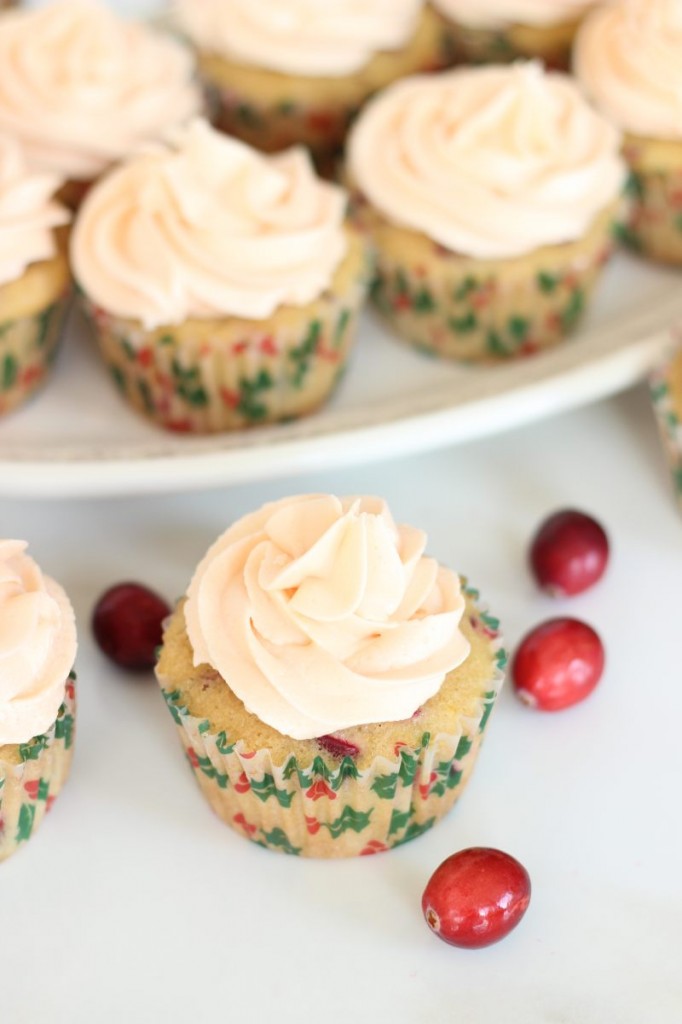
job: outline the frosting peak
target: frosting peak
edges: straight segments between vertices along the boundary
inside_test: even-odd
[[[197,121],[166,144],[157,146],[108,175],[89,194],[81,210],[72,239],[72,259],[75,276],[91,299],[113,314],[141,320],[146,328],[181,322],[190,317],[206,318],[230,315],[254,319],[268,318],[281,304],[304,305],[318,297],[330,282],[347,246],[344,233],[345,195],[340,188],[317,179],[307,152],[297,148],[267,157]]]
[[[434,6],[451,19],[465,25],[482,28],[504,27],[510,24],[536,25],[541,26],[575,21],[581,17],[587,9],[595,4],[598,0],[432,0]]]
[[[29,173],[22,149],[18,141],[0,133],[0,286],[19,278],[30,264],[52,258],[56,253],[54,228],[69,221],[69,213],[51,198],[61,183],[58,177],[48,174]]]
[[[195,115],[200,108],[200,92],[193,82],[193,59],[182,45],[142,24],[128,23],[94,0],[59,0],[43,8],[6,13],[0,21],[0,129],[20,138],[32,168],[53,172],[72,179],[91,179],[142,142]]]
[[[175,8],[180,25],[194,43],[203,49],[220,53],[234,60],[288,74],[327,77],[343,76],[360,70],[377,52],[398,49],[407,43],[416,26],[424,0],[257,0],[176,0]]]
[[[211,664],[251,712],[280,732],[297,739],[309,739],[361,724],[405,720],[439,690],[446,674],[467,659],[470,646],[458,627],[464,607],[458,576],[423,555],[427,538],[422,531],[395,524],[385,503],[379,499],[309,495],[274,502],[238,521],[214,544],[200,564],[190,586],[184,615],[196,665]]]
[[[583,235],[597,215],[617,197],[624,179],[619,132],[589,106],[571,79],[564,75],[545,73],[539,64],[531,62],[502,67],[466,68],[438,75],[413,77],[395,84],[367,104],[350,135],[349,170],[354,184],[385,217],[397,224],[423,233],[452,251],[477,258],[502,259],[517,257],[542,246],[569,242]]]
[[[574,53],[574,63],[577,76],[598,107],[624,129],[635,134],[665,139],[682,139],[682,0],[622,0],[618,3],[605,4],[596,9],[586,21],[579,32]]]
[[[73,611],[64,591],[54,581],[43,575],[35,562],[25,553],[26,543],[15,540],[0,540],[0,745],[24,743],[48,730],[55,720],[64,697],[66,680],[75,660],[76,650],[76,631]]]

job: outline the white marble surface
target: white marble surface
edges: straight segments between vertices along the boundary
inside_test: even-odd
[[[333,1024],[398,1021],[413,1024],[678,1024],[682,1016],[682,980],[679,965],[682,906],[680,782],[682,775],[679,595],[682,572],[682,522],[672,500],[646,395],[642,389],[618,399],[468,446],[387,463],[204,494],[88,502],[0,501],[1,534],[27,537],[42,566],[62,581],[76,604],[80,627],[78,740],[72,778],[40,832],[0,870],[2,937],[0,948],[0,1019],[3,1024],[146,1024],[245,1019],[283,1024],[307,1019]],[[600,631],[608,651],[608,671],[593,698],[576,709],[549,718],[530,712],[504,691],[473,781],[451,816],[429,834],[387,855],[342,863],[301,861],[258,849],[218,822],[206,808],[178,747],[173,725],[152,679],[126,679],[102,659],[89,636],[89,615],[101,590],[129,576],[179,596],[202,552],[231,519],[272,497],[307,490],[382,493],[401,519],[427,528],[433,554],[470,575],[502,620],[511,647],[532,624],[559,611],[582,616]],[[534,896],[524,923],[503,943],[478,952],[459,951],[436,941],[421,919],[420,894],[432,870],[452,851],[477,844],[499,846],[523,860],[533,878]],[[612,534],[613,558],[608,577],[588,595],[556,604],[536,593],[524,566],[526,542],[536,523],[551,510],[571,504],[594,512]]]

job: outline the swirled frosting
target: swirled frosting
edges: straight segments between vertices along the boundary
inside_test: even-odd
[[[564,243],[582,236],[598,213],[617,197],[624,178],[619,132],[591,108],[568,76],[544,73],[539,63],[520,63],[513,66],[455,70],[441,75],[416,77],[399,82],[368,103],[350,135],[349,172],[355,185],[385,217],[398,225],[420,231],[448,249],[477,258],[513,258],[545,245]]]
[[[38,170],[58,173],[66,178],[88,180],[100,174],[107,166],[129,153],[136,145],[195,115],[200,110],[200,94],[193,80],[193,61],[185,47],[141,24],[127,23],[93,0],[58,0],[45,8],[7,13],[0,20],[0,129],[21,138],[31,165]]]
[[[543,26],[575,21],[583,15],[587,9],[595,4],[596,0],[432,0],[434,6],[450,19],[464,25],[483,28],[503,27],[510,24],[519,24]]]
[[[581,83],[599,108],[625,130],[638,134],[663,139],[682,139],[682,1],[677,0],[622,0],[597,8],[589,17],[578,34],[574,56],[575,71]]]
[[[26,543],[15,540],[1,540],[0,545],[0,745],[24,743],[49,729],[56,717],[65,694],[65,683],[74,662],[77,648],[74,614],[68,598],[60,586],[42,573],[38,566],[26,553]]]
[[[0,133],[0,286],[20,277],[30,264],[52,258],[56,253],[54,228],[67,222],[69,218],[68,212],[51,198],[62,182],[56,175],[32,173],[28,170],[22,149],[18,141]]]
[[[399,49],[407,43],[415,28],[424,0],[257,0],[176,0],[176,12],[180,26],[198,47],[247,64],[293,75],[335,77],[351,74],[361,69],[377,52]]]
[[[296,148],[269,158],[213,129],[199,120],[177,134],[175,141],[128,162],[92,189],[80,212],[72,238],[72,262],[75,276],[91,299],[113,314],[140,320],[148,328],[179,323],[190,317],[205,318],[232,315],[255,319],[268,318],[281,304],[304,305],[318,297],[328,285],[347,248],[344,232],[345,195],[341,189],[317,178],[306,150]]]
[[[357,725],[407,719],[440,688],[447,672],[465,661],[470,646],[458,627],[464,607],[458,576],[424,555],[426,534],[407,526],[396,526],[385,503],[379,499],[311,495],[274,502],[235,523],[210,549],[191,582],[185,607],[186,623],[196,665],[208,664],[218,671],[249,711],[280,732],[297,739],[309,739]]]

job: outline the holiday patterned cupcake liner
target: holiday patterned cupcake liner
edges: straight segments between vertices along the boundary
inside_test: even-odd
[[[471,774],[492,709],[503,681],[506,658],[496,621],[477,607],[472,625],[488,638],[492,646],[495,667],[478,702],[476,714],[460,718],[457,732],[434,735],[424,732],[417,746],[396,742],[392,758],[377,757],[367,768],[359,769],[343,738],[327,737],[326,749],[304,766],[293,755],[276,764],[269,749],[253,750],[224,732],[214,733],[208,720],[197,718],[183,705],[181,693],[169,681],[159,680],[165,701],[174,720],[188,760],[204,796],[218,817],[259,846],[295,855],[329,858],[376,854],[406,842],[427,831],[448,812],[462,792]],[[478,592],[468,589],[468,595],[477,601]]]
[[[372,293],[375,306],[397,335],[419,349],[432,354],[472,363],[489,363],[532,354],[561,342],[578,325],[592,292],[613,249],[612,235],[616,206],[600,214],[584,238],[572,243],[545,247],[524,257],[502,261],[478,260],[449,251],[421,234],[389,224],[363,200],[354,199],[354,214],[375,244],[377,271]]]
[[[650,393],[665,453],[670,469],[674,493],[682,511],[682,326],[672,332],[678,343],[675,352],[656,369],[650,378]]]
[[[57,354],[65,320],[70,304],[70,292],[66,292],[39,312],[30,315],[0,320],[0,415],[7,413],[22,405],[40,388],[45,384]]]
[[[302,308],[281,308],[270,320],[259,322],[226,317],[223,321],[191,321],[183,325],[147,331],[140,324],[111,315],[83,297],[84,310],[94,327],[100,351],[119,390],[133,407],[160,426],[176,432],[211,433],[292,419],[313,412],[327,400],[342,377],[355,340],[358,313],[368,289],[369,269],[364,244],[355,236],[347,273],[316,301]]]
[[[678,170],[656,170],[632,168],[628,179],[627,188],[630,205],[628,218],[617,225],[617,236],[622,243],[634,251],[654,260],[675,265],[682,265],[682,165]],[[682,160],[682,146],[679,154]]]
[[[52,726],[45,734],[37,736],[23,744],[0,747],[0,862],[17,851],[36,831],[58,795],[69,773],[72,758],[75,729],[75,675],[72,671],[66,684],[65,699]]]
[[[573,42],[578,26],[577,22],[566,22],[549,26],[537,26],[516,24],[498,28],[478,28],[452,22],[442,16],[444,31],[454,60],[458,63],[485,64],[505,64],[520,59],[539,59],[549,68],[565,71],[569,70]]]

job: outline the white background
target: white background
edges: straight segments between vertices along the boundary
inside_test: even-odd
[[[644,389],[621,398],[501,437],[418,458],[207,494],[76,503],[0,501],[2,535],[26,537],[41,565],[64,584],[75,603],[80,627],[78,738],[72,777],[40,832],[1,868],[0,1017],[2,1024],[175,1024],[207,1020],[299,1021],[306,1018],[330,1024],[396,1021],[414,1024],[678,1024],[682,1017],[682,906],[680,601],[682,526],[672,495]],[[110,584],[131,576],[173,597],[182,593],[199,557],[231,520],[270,498],[310,490],[383,494],[399,519],[428,529],[432,554],[471,577],[502,621],[511,647],[533,623],[566,610],[596,625],[606,644],[609,665],[601,686],[583,706],[550,717],[528,711],[505,689],[470,787],[450,816],[431,833],[390,854],[348,862],[309,862],[262,850],[222,825],[207,809],[182,754],[171,722],[152,677],[128,678],[108,665],[93,646],[88,622],[96,597]],[[499,945],[471,953],[448,947],[431,935],[421,917],[420,896],[431,871],[456,849],[479,844],[497,846],[519,857],[531,874],[534,890],[530,911],[516,932]],[[536,592],[524,566],[527,539],[544,514],[568,504],[594,512],[612,534],[613,558],[607,578],[588,595],[556,604]]]

